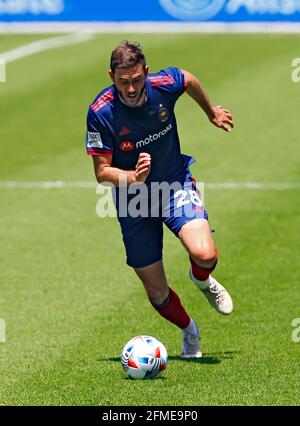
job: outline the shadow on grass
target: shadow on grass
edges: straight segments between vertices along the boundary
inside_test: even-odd
[[[178,355],[176,356],[172,355],[168,357],[169,360],[174,361],[186,362],[190,362],[209,365],[218,364],[222,362],[222,360],[232,359],[233,355],[238,353],[238,351],[226,351],[224,352],[215,352],[203,354],[202,358],[188,359],[183,359],[179,356]],[[99,357],[98,356],[97,361],[105,361],[120,362],[120,357]]]
[[[240,351],[234,350],[233,351],[215,352],[209,352],[205,354],[205,356],[209,356],[218,357],[224,360],[231,359],[233,359],[235,355],[240,353]]]
[[[168,359],[174,361],[187,362],[194,363],[211,365],[212,364],[217,364],[221,363],[221,359],[217,357],[213,357],[204,355],[200,358],[192,358],[190,359],[186,358],[182,358],[179,356],[169,356]]]
[[[159,376],[152,378],[144,378],[143,381],[163,381],[168,379],[163,375],[159,375]],[[140,384],[140,380],[138,380],[138,381],[128,377],[123,377],[122,380],[133,382],[139,382]]]

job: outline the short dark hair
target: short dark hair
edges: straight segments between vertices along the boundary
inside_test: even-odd
[[[140,63],[145,67],[146,65],[146,61],[144,53],[142,51],[140,44],[135,42],[130,42],[125,40],[119,44],[113,51],[111,55],[110,66],[113,74],[117,68],[125,69],[133,67]]]

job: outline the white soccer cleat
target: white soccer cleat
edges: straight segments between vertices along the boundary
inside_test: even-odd
[[[194,277],[194,276],[190,267],[189,274],[191,279],[202,292],[206,297],[211,305],[220,313],[224,315],[228,315],[232,313],[233,309],[233,303],[231,297],[226,289],[215,279],[210,275],[207,281],[201,281]]]
[[[200,358],[202,357],[202,353],[200,349],[200,339],[201,339],[199,330],[196,324],[196,333],[190,334],[192,333],[183,333],[183,346],[181,354],[180,352],[180,357],[184,359],[189,359]]]

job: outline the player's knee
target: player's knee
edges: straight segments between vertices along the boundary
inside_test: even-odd
[[[214,248],[206,248],[200,247],[202,248],[197,248],[191,251],[190,254],[191,258],[197,263],[201,266],[211,267],[212,266],[217,262],[218,258],[218,254],[216,249]]]
[[[150,302],[155,305],[162,305],[168,296],[168,290],[163,289],[159,289],[151,287],[146,287],[147,294]]]

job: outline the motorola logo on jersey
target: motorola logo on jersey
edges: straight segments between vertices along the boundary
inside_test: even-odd
[[[148,137],[143,140],[138,141],[136,144],[136,148],[141,148],[148,144],[157,140],[163,136],[167,133],[172,129],[172,124],[170,123],[166,128],[159,132],[148,136]]]
[[[133,150],[135,146],[133,142],[129,141],[124,141],[120,144],[120,148],[121,150],[126,152],[131,151]]]

